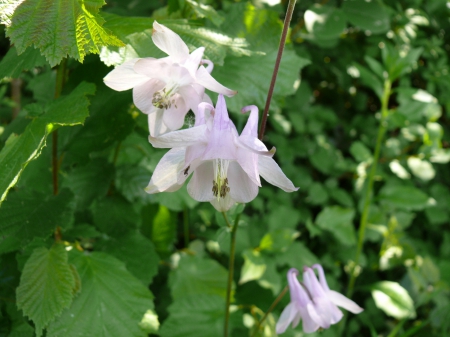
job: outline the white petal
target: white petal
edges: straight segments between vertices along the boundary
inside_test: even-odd
[[[322,309],[323,309],[321,305],[317,306],[317,304],[313,306],[313,303],[308,303],[306,308],[309,315],[313,321],[321,327],[326,329],[330,327],[330,317],[326,317]]]
[[[202,98],[203,94],[202,95],[198,94],[196,90],[192,87],[192,86],[188,85],[179,88],[178,92],[184,100],[188,109],[191,109],[194,113],[198,110],[198,105],[202,102]]]
[[[343,295],[335,291],[331,290],[327,291],[327,295],[331,302],[338,306],[347,310],[355,314],[357,314],[361,313],[364,309],[360,307],[353,301],[349,299]]]
[[[259,187],[261,186],[260,178],[258,168],[258,155],[255,154],[245,149],[239,148],[236,150],[237,161],[242,168],[253,182],[255,184]]]
[[[164,110],[162,109],[155,109],[154,111],[148,114],[148,118],[149,130],[150,134],[152,137],[156,137],[165,133],[169,131],[167,127],[163,122],[163,116]]]
[[[202,164],[196,168],[190,181],[187,187],[188,192],[192,198],[198,201],[210,201],[214,199],[214,196],[212,190],[214,177],[213,166],[212,161],[202,162]]]
[[[184,63],[184,67],[186,67],[193,78],[194,77],[202,59],[202,57],[205,49],[204,47],[200,47],[192,52]]]
[[[228,193],[224,198],[216,199],[218,198],[213,198],[210,202],[215,209],[220,212],[224,212],[229,210],[235,203],[235,200],[232,199]]]
[[[150,79],[144,83],[135,87],[133,90],[133,101],[137,108],[143,112],[147,114],[151,113],[156,109],[152,103],[153,95],[158,91],[164,88],[165,84],[158,80],[154,79]]]
[[[158,48],[166,53],[170,56],[175,59],[176,62],[181,62],[185,60],[189,55],[189,50],[187,46],[183,41],[178,34],[174,33],[174,32],[163,25],[159,24],[154,20],[153,26],[152,39],[154,43]]]
[[[303,331],[308,334],[309,333],[315,332],[320,326],[312,319],[308,312],[307,308],[299,308],[299,311],[303,319]]]
[[[222,85],[213,78],[205,68],[201,66],[197,71],[196,74],[196,82],[205,87],[205,88],[217,93],[225,95],[230,97],[236,94],[238,92],[227,88]]]
[[[175,148],[167,152],[161,159],[157,166],[145,191],[150,194],[166,191],[171,188],[177,185],[178,173],[183,167],[185,154],[185,148]]]
[[[267,156],[258,156],[258,166],[260,175],[269,183],[282,189],[287,192],[292,192],[298,190],[282,171],[276,162],[271,158]]]
[[[207,127],[206,125],[201,125],[196,127],[175,131],[156,137],[149,136],[149,141],[154,147],[159,148],[166,148],[185,147],[208,141],[207,140],[205,134]]]
[[[294,319],[297,315],[297,311],[295,308],[294,304],[291,302],[286,306],[282,312],[276,325],[276,333],[279,334],[284,333],[289,325]]]
[[[258,185],[254,183],[240,166],[237,162],[231,162],[228,168],[228,172],[227,176],[229,185],[231,198],[240,203],[247,203],[253,200],[257,195],[259,190]]]
[[[241,134],[241,136],[245,135],[248,136],[252,136],[255,138],[257,137],[258,125],[258,109],[255,105],[252,105],[241,108],[241,112],[244,113],[248,111],[251,111],[250,115],[244,128]]]
[[[173,95],[174,102],[169,109],[164,110],[163,120],[165,125],[171,130],[178,130],[183,126],[185,117],[189,109],[186,105],[184,99],[178,94]]]
[[[134,87],[143,84],[150,79],[145,75],[136,73],[133,68],[136,62],[141,59],[136,58],[128,61],[118,66],[113,70],[103,79],[105,84],[109,87],[117,91],[121,91],[128,90]]]

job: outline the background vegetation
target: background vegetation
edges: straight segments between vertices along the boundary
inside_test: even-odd
[[[216,64],[212,75],[224,85],[240,92],[226,102],[239,131],[247,119],[239,113],[242,106],[254,104],[263,110],[287,4],[269,1],[173,0],[166,1],[86,0],[33,1],[1,0],[0,74],[0,336],[116,336],[209,337],[222,335],[231,230],[210,204],[198,204],[183,190],[151,196],[143,191],[164,151],[150,147],[146,117],[133,106],[131,91],[117,93],[104,85],[102,79],[113,67],[132,57],[164,57],[151,41],[151,28],[154,19],[178,33],[191,49],[205,45],[205,55]],[[286,295],[257,331],[256,324],[286,284],[286,270],[321,262],[331,288],[349,295],[366,311],[314,336],[445,336],[450,333],[450,169],[450,93],[450,4],[445,0],[303,0],[297,3],[272,103],[265,143],[278,149],[275,159],[300,190],[290,195],[264,183],[257,198],[243,209],[238,228],[231,328],[231,336],[276,336],[273,326],[290,297]],[[288,330],[283,336],[304,336],[300,327]],[[244,207],[239,206],[228,213],[232,220]],[[52,176],[52,167],[57,167],[58,186]],[[193,124],[193,115],[187,115],[186,127]],[[373,197],[365,209],[366,195]],[[366,182],[373,176],[373,188]]]

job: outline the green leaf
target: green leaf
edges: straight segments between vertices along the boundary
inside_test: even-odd
[[[272,50],[265,55],[256,55],[249,57],[244,57],[228,56],[225,60],[224,67],[216,67],[213,72],[213,75],[216,80],[230,88],[238,91],[238,94],[231,99],[227,99],[227,109],[236,112],[240,112],[241,108],[250,104],[262,107],[264,106],[273,70],[273,65],[275,61],[277,52]],[[279,102],[282,98],[295,92],[300,70],[311,62],[307,59],[298,56],[288,45],[285,49],[278,73],[277,83],[275,87],[273,100],[271,106],[272,110],[276,110],[280,108]],[[212,101],[216,102],[217,95],[211,92]]]
[[[11,43],[15,45],[19,54],[25,51],[27,47],[35,45],[47,59],[51,66],[54,66],[67,56],[72,57],[82,62],[87,53],[99,53],[99,47],[108,45],[123,46],[123,44],[118,38],[102,27],[104,20],[98,13],[100,7],[106,3],[102,0],[31,0],[23,1],[17,0],[12,2],[13,10],[9,20],[2,19],[7,25],[6,35],[11,38]]]
[[[205,17],[210,20],[216,26],[220,26],[223,22],[226,19],[219,14],[215,11],[213,7],[191,0],[186,0],[186,5],[187,5],[193,10],[196,15],[197,16],[201,18]]]
[[[70,306],[74,295],[75,279],[73,272],[68,263],[67,253],[62,243],[55,243],[50,250],[43,247],[35,249],[24,267],[19,286],[16,291],[17,297],[17,306],[34,322],[36,329],[36,335],[40,337],[44,328],[60,314],[66,308]]]
[[[205,294],[210,295],[218,295],[225,299],[226,293],[228,271],[217,262],[211,259],[201,258],[197,256],[182,256],[176,269],[170,274],[169,282],[173,299],[178,300],[184,297],[191,295]]]
[[[154,199],[153,196],[145,192],[145,188],[148,184],[151,176],[151,172],[148,169],[141,166],[131,165],[121,165],[116,168],[115,186],[124,196],[128,201],[133,202],[142,202],[146,203],[151,200]]]
[[[198,294],[185,297],[175,301],[168,307],[169,317],[163,324],[159,332],[161,337],[204,337],[219,336],[223,334],[225,300],[220,296],[208,294]]]
[[[242,255],[244,259],[244,263],[242,267],[240,275],[239,284],[243,284],[247,282],[260,279],[265,272],[267,267],[266,263],[260,252],[256,250],[252,249],[246,249]]]
[[[128,270],[146,286],[150,284],[153,278],[158,273],[159,257],[155,250],[153,243],[138,232],[131,232],[119,239],[109,238],[102,246],[103,250],[120,260],[124,262]]]
[[[381,281],[370,286],[373,298],[377,307],[382,310],[388,315],[397,319],[414,318],[416,317],[413,300],[411,298],[406,289],[396,282],[386,281]]]
[[[59,319],[50,325],[47,332],[47,337],[76,337],[85,335],[103,337],[144,337],[148,335],[140,328],[139,324],[148,310],[153,308],[153,295],[142,283],[128,272],[123,263],[104,253],[83,254],[75,252],[71,253],[75,256],[70,260],[76,267],[81,278],[82,288],[81,292],[74,300],[70,308],[64,311]]]
[[[67,228],[72,224],[74,208],[74,197],[68,190],[62,190],[58,196],[46,196],[40,193],[23,191],[12,193],[6,202],[2,205],[0,213],[0,253],[3,253],[15,250],[31,241],[34,237],[45,238],[50,236],[57,227]]]
[[[397,78],[411,70],[411,68],[415,62],[416,62],[423,51],[423,48],[413,48],[404,50],[400,50],[391,45],[388,42],[382,50],[382,56],[384,65],[389,75],[389,79],[392,81],[396,80]]]
[[[0,151],[0,204],[4,201],[9,189],[14,186],[28,163],[39,156],[42,149],[46,144],[46,139],[50,132],[61,126],[74,125],[83,123],[88,114],[89,101],[85,95],[93,95],[95,91],[95,85],[83,82],[69,95],[61,98],[53,102],[49,107],[46,113],[40,117],[34,119],[20,136],[12,135],[8,138],[4,148]]]
[[[158,253],[163,255],[167,255],[171,253],[173,249],[173,245],[176,239],[176,224],[175,219],[167,208],[161,205],[150,205],[143,208],[142,212],[143,214],[143,223],[141,229],[142,233],[153,242]]]
[[[319,43],[324,40],[328,42],[328,40],[337,40],[346,27],[346,19],[344,13],[339,9],[334,7],[315,4],[306,11],[304,17],[306,30],[313,36],[310,41]]]
[[[261,250],[265,250],[277,253],[285,251],[299,235],[299,233],[293,229],[287,228],[283,228],[268,232],[261,240],[259,247]]]
[[[337,206],[331,206],[324,209],[319,213],[315,221],[320,228],[330,231],[334,237],[344,245],[347,246],[351,246],[356,244],[356,239],[355,230],[353,224],[353,220],[355,213],[354,209],[344,208]]]
[[[372,89],[381,100],[383,92],[383,85],[380,79],[371,71],[365,67],[357,63],[353,63],[352,66],[347,69],[348,74],[355,78],[359,78],[362,84]]]
[[[402,209],[411,210],[421,210],[427,207],[428,200],[428,196],[420,190],[412,186],[385,185],[380,191],[378,197],[381,203],[391,207]]]
[[[360,141],[354,141],[350,147],[350,152],[357,162],[362,162],[367,161],[372,158],[372,154],[365,144]]]
[[[284,253],[276,255],[275,257],[277,265],[282,266],[286,265],[292,267],[300,269],[304,266],[311,266],[316,263],[320,263],[319,258],[314,255],[303,243],[299,242],[294,242]]]
[[[45,59],[39,52],[39,51],[33,48],[28,48],[22,53],[18,56],[15,46],[12,46],[4,57],[0,63],[0,79],[6,77],[17,78],[23,70],[30,70],[36,67],[45,65],[47,63]]]
[[[381,0],[366,1],[364,0],[345,0],[342,6],[342,9],[350,23],[364,30],[370,31],[373,34],[379,34],[387,32],[390,28],[390,17]]]
[[[107,22],[105,26],[127,43],[126,46],[121,48],[107,47],[103,48],[100,56],[102,61],[107,65],[117,65],[133,58],[153,57],[158,58],[167,56],[166,54],[157,48],[152,41],[152,26],[154,20],[150,18],[132,17],[122,17],[115,15],[109,14],[105,15]],[[187,45],[191,52],[201,46],[205,47],[205,56],[218,65],[223,65],[226,54],[242,55],[250,55],[245,39],[239,38],[233,38],[211,28],[199,27],[189,23],[185,20],[158,20],[159,23],[164,25],[178,34]]]

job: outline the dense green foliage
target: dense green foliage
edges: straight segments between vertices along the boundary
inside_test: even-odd
[[[231,228],[209,203],[197,203],[183,188],[176,192],[148,195],[144,190],[165,150],[149,145],[147,118],[133,104],[131,91],[117,92],[105,86],[102,80],[114,67],[132,58],[166,56],[151,42],[152,24],[155,19],[181,36],[191,50],[204,45],[206,57],[216,64],[212,74],[222,84],[240,92],[226,103],[239,132],[248,118],[239,112],[244,105],[264,107],[288,2],[270,4],[266,1],[172,0],[163,1],[91,0],[0,0],[0,170],[0,336],[210,337],[223,335]],[[249,204],[235,206],[227,213],[231,223],[241,213],[238,227],[230,325],[231,336],[276,336],[275,324],[290,295],[286,295],[257,330],[256,325],[285,286],[287,269],[322,263],[331,289],[350,295],[366,311],[356,316],[351,314],[339,324],[309,336],[445,336],[450,333],[450,149],[450,6],[446,0],[304,0],[297,3],[277,80],[264,143],[277,149],[275,160],[300,191],[288,194],[264,182],[257,198]],[[301,327],[289,328],[283,336],[304,336]],[[185,127],[193,126],[193,114],[187,114]]]

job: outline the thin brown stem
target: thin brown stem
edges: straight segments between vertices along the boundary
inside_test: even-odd
[[[288,31],[289,27],[292,17],[296,1],[297,0],[289,0],[288,6],[285,19],[277,56],[271,81],[269,89],[265,107],[262,118],[259,135],[259,138],[261,141],[264,135],[267,121],[267,119],[270,105],[279,69]]]

